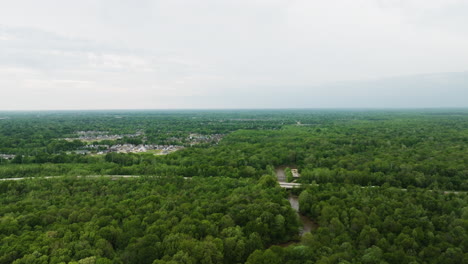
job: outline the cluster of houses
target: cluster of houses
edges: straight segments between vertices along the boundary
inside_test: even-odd
[[[188,139],[191,143],[191,145],[202,143],[214,142],[216,143],[220,141],[224,135],[222,134],[200,135],[202,134],[190,134],[188,138]]]
[[[162,151],[158,154],[167,154],[184,148],[183,146],[175,145],[147,145],[139,144],[141,145],[125,144],[117,144],[119,145],[114,145],[109,148],[107,152],[129,153],[136,153],[147,152],[153,150],[160,150]],[[105,153],[100,153],[103,154]]]
[[[116,140],[121,139],[125,137],[130,137],[128,138],[137,137],[143,135],[143,131],[137,131],[137,132],[133,134],[115,135],[109,135],[109,132],[101,131],[77,131],[78,138],[65,138],[65,140],[70,141],[76,140],[93,142],[92,141],[112,140]]]
[[[147,144],[141,144],[137,145],[131,144],[119,144],[110,146],[102,144],[89,144],[82,149],[70,152],[71,153],[86,155],[89,154],[104,154],[112,152],[121,153],[135,153],[150,152],[154,151],[155,154],[164,155],[184,148],[183,144],[191,146],[202,143],[218,143],[224,135],[220,134],[204,135],[192,133],[186,139],[176,138],[168,139],[176,144],[161,145]],[[79,140],[89,142],[95,142],[103,140],[117,140],[126,137],[137,137],[145,134],[141,131],[137,131],[135,134],[121,135],[108,135],[108,132],[100,131],[77,131],[78,138],[67,138],[64,140]],[[177,144],[178,141],[181,145]]]
[[[0,159],[10,160],[14,159],[16,155],[4,154],[0,154]]]
[[[110,146],[106,145],[88,145],[82,150],[77,150],[72,153],[85,155],[90,154],[96,154],[100,155],[109,153],[113,152],[120,153],[141,153],[150,151],[155,150],[160,150],[156,154],[165,155],[170,153],[184,148],[183,146],[175,145],[152,145],[142,144],[138,145],[130,144],[119,144]]]
[[[67,152],[67,154],[72,154],[70,153],[85,155],[97,154],[100,155],[113,152],[116,153],[138,153],[151,152],[158,155],[165,155],[184,148],[183,144],[186,146],[190,145],[191,146],[202,143],[218,143],[224,135],[222,134],[218,134],[204,135],[192,133],[186,139],[176,138],[171,139],[175,143],[179,142],[181,145],[169,144],[165,145],[145,144],[141,144],[137,145],[133,144],[118,144],[109,146],[104,144],[89,144],[77,150]],[[109,132],[101,131],[77,131],[78,138],[64,138],[68,141],[78,140],[88,142],[95,142],[105,140],[117,140],[126,137],[132,138],[140,136],[144,134],[142,131],[138,131],[134,134],[116,135],[108,135]],[[5,154],[0,154],[0,159],[11,160],[15,158],[15,155]]]

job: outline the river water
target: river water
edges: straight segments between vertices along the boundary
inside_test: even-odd
[[[295,210],[302,225],[302,227],[300,230],[300,235],[302,236],[314,229],[317,228],[317,224],[309,219],[309,218],[299,213],[299,205],[298,196],[289,193],[288,200],[292,208]],[[287,166],[280,166],[282,167],[277,167],[275,171],[277,176],[278,182],[286,182],[286,176],[284,172],[285,167]]]
[[[307,217],[299,213],[299,205],[298,196],[290,194],[288,197],[288,200],[291,205],[291,207],[295,210],[302,225],[302,227],[300,230],[300,236],[304,236],[307,233],[316,228],[317,228],[317,224],[312,221]]]

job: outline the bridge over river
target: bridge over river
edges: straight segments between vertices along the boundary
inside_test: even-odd
[[[314,229],[315,229],[319,226],[307,217],[299,213],[299,203],[298,196],[289,193],[288,200],[292,208],[295,210],[302,225],[298,233],[302,236]],[[289,189],[297,188],[301,187],[301,183],[290,183],[286,182],[286,176],[284,170],[287,167],[283,166],[275,169],[276,174],[279,184],[282,188]]]
[[[279,182],[280,187],[287,189],[290,189],[297,188],[301,187],[301,184],[299,183],[293,183],[283,182]]]
[[[297,188],[301,187],[301,184],[299,183],[292,183],[286,182],[286,176],[284,170],[286,167],[284,166],[280,166],[282,167],[277,167],[275,170],[278,182],[279,182],[279,184],[282,188],[289,189]]]

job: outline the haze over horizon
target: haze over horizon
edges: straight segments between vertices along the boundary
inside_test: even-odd
[[[0,4],[0,110],[136,109],[286,108],[421,108],[468,107],[468,1],[464,0],[414,0],[402,1],[382,0],[332,1],[321,2],[301,0],[218,0],[182,1],[143,0],[138,2],[127,0],[39,1],[20,0]]]

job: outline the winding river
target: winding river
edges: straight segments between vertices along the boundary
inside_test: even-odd
[[[302,227],[299,232],[300,236],[304,236],[307,233],[316,228],[317,228],[317,224],[309,219],[309,218],[299,213],[299,205],[298,196],[290,194],[289,193],[288,200],[290,203],[292,208],[295,210],[302,225]]]
[[[304,236],[304,235],[312,230],[317,228],[317,224],[304,215],[300,214],[299,209],[299,203],[298,196],[294,195],[290,193],[288,197],[288,200],[292,208],[295,210],[302,225],[302,227],[300,230],[300,236]],[[285,167],[287,166],[276,167],[276,175],[279,183],[280,182],[286,182],[286,176],[284,172]]]

